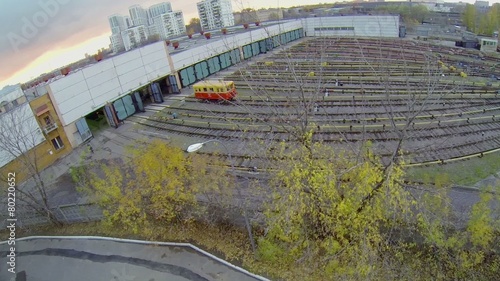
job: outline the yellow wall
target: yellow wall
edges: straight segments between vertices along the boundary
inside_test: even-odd
[[[8,172],[16,172],[16,180],[20,182],[26,179],[27,175],[33,174],[27,168],[28,166],[27,161],[32,163],[36,160],[36,166],[40,172],[55,162],[56,160],[72,151],[72,148],[54,108],[48,95],[44,95],[36,99],[30,101],[30,105],[47,140],[27,152],[24,156],[19,157],[0,169],[0,178],[4,177]],[[51,120],[57,124],[57,128],[47,134],[42,129],[46,126],[43,120],[44,116],[50,116]],[[51,141],[58,136],[60,137],[64,146],[60,149],[56,150]],[[48,105],[48,112],[36,117],[36,109],[44,104]]]

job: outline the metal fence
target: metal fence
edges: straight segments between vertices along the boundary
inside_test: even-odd
[[[98,221],[104,218],[103,213],[98,204],[90,203],[76,204],[61,205],[51,209],[56,218],[62,223],[67,224],[83,222]],[[198,202],[204,211],[204,215],[197,219],[213,222],[230,222],[236,226],[245,227],[245,222],[242,213],[241,207],[232,204],[224,205],[224,206],[199,198]],[[47,225],[51,223],[47,216],[41,215],[28,208],[25,207],[16,209],[16,228],[24,228],[41,225]],[[262,210],[258,209],[259,204],[250,205],[245,206],[249,219],[254,223],[263,224]],[[8,223],[13,222],[6,219],[10,218],[0,213],[0,225],[1,229],[5,229]],[[196,212],[190,215],[199,216]]]
[[[55,208],[52,208],[53,213],[60,222],[67,224],[71,223],[95,221],[101,220],[103,216],[102,211],[97,205],[90,203],[86,203],[84,204],[75,204],[61,205]],[[48,217],[35,213],[31,210],[24,211],[24,208],[16,210],[16,227],[20,228],[38,225],[50,224]],[[8,218],[0,214],[1,226],[4,230],[8,222]]]

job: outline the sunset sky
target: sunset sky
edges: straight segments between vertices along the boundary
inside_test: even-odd
[[[68,64],[83,58],[85,53],[93,54],[100,48],[109,46],[109,40],[110,30],[107,17],[116,13],[127,15],[129,6],[139,4],[146,8],[151,5],[164,2],[160,0],[19,0],[0,0],[0,89],[5,85],[25,82],[41,74]],[[240,1],[233,1],[233,11],[238,11],[244,8],[274,8],[279,6],[286,7],[327,2],[319,0],[257,0],[251,1],[244,0]],[[194,17],[198,17],[195,3],[201,0],[171,0],[173,10],[183,10],[185,22]]]

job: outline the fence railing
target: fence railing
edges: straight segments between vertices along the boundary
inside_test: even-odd
[[[51,209],[57,220],[65,224],[77,223],[82,222],[98,221],[102,219],[103,215],[102,211],[98,205],[94,203],[85,203],[81,204],[73,204],[61,205]],[[198,202],[200,206],[206,208],[207,216],[203,219],[222,220],[231,220],[235,225],[244,226],[243,220],[240,207],[235,206],[231,204],[224,206],[219,205],[199,198]],[[40,225],[47,225],[51,223],[48,217],[35,212],[31,209],[27,208],[25,210],[21,209],[16,209],[16,227],[22,228]],[[250,207],[247,211],[253,222],[260,222],[259,214],[263,211]],[[8,218],[4,214],[0,214],[0,226],[3,230],[7,226]]]
[[[46,135],[47,134],[54,130],[58,128],[57,123],[53,122],[49,124],[44,127],[44,131]]]
[[[103,218],[102,210],[95,204],[89,203],[82,204],[75,204],[61,205],[52,209],[53,213],[58,220],[63,223],[66,224],[81,222],[97,221]],[[23,213],[23,209],[18,209],[16,212],[16,226],[20,228],[38,225],[49,224],[50,222],[49,217],[35,213],[31,210]],[[1,225],[2,229],[5,229],[7,222],[7,217],[0,215]]]

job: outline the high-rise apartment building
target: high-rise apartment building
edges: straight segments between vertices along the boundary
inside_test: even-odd
[[[487,13],[490,8],[489,3],[489,1],[486,1],[476,0],[474,4],[475,8],[476,6],[476,11],[480,13]]]
[[[169,2],[164,2],[157,4],[153,5],[148,8],[148,15],[150,20],[150,24],[154,23],[151,21],[156,17],[160,15],[172,12],[171,3]]]
[[[138,5],[129,6],[129,12],[130,16],[113,15],[109,17],[109,21],[112,32],[110,37],[111,47],[115,53],[137,47],[150,36],[154,35],[158,35],[159,39],[165,40],[170,37],[184,33],[186,32],[182,11],[172,11],[171,3],[167,2],[163,2],[151,6],[145,9]]]
[[[116,14],[114,15],[108,17],[108,18],[111,29],[112,34],[118,34],[120,33],[129,27],[127,24],[125,17],[121,15]]]
[[[234,25],[234,18],[232,10],[231,0],[206,0],[197,3],[198,12],[202,28],[205,30],[219,29],[220,28]]]
[[[110,46],[114,53],[117,53],[123,50],[124,50],[124,46],[123,39],[121,35],[121,33],[117,34],[113,34],[109,37],[110,39]]]
[[[127,28],[132,27],[133,25],[131,17],[128,15],[124,16],[123,16],[125,20]]]
[[[172,36],[178,35],[186,32],[186,30],[184,22],[183,15],[181,11],[173,11],[175,12],[166,13],[159,15],[154,18],[154,29],[161,39],[164,40]]]
[[[116,15],[109,16],[108,19],[112,33],[110,37],[111,45],[113,52],[118,52],[124,49],[124,45],[123,40],[121,36],[121,33],[129,27],[130,18],[128,23],[127,21],[127,17],[121,15],[115,14]]]
[[[129,11],[130,17],[132,21],[133,26],[139,26],[141,25],[148,26],[149,24],[147,11],[139,5],[134,5],[130,7],[129,6]]]
[[[178,10],[177,11],[173,11],[174,22],[175,24],[173,29],[175,35],[180,35],[186,33],[186,27],[182,11]]]
[[[144,25],[140,25],[138,26],[134,26],[123,31],[121,35],[123,40],[125,50],[129,50],[138,47],[141,43],[146,41],[148,38],[148,30],[146,26]]]

